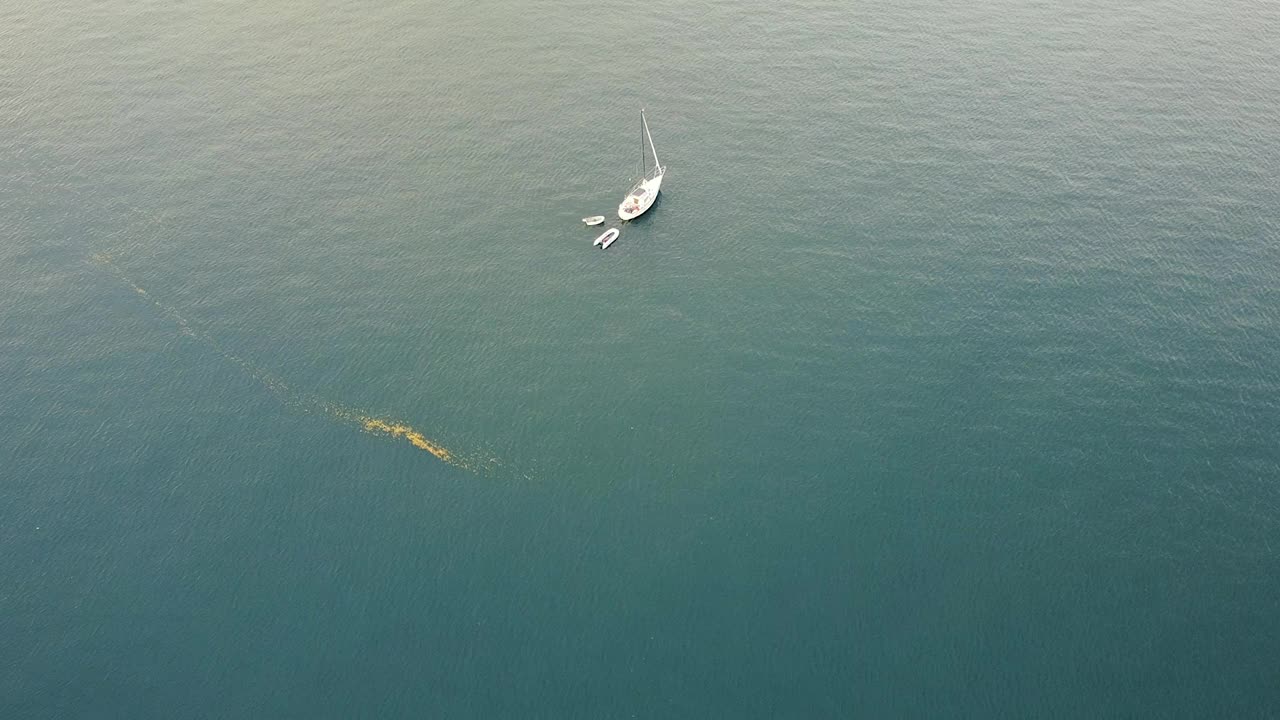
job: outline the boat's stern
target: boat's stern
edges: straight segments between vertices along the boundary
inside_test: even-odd
[[[644,213],[653,205],[660,190],[662,175],[659,175],[635,187],[618,207],[618,217],[623,220],[630,220]]]
[[[618,212],[618,217],[625,221],[633,219],[643,213],[645,208],[630,203],[631,198],[629,198],[619,205]]]

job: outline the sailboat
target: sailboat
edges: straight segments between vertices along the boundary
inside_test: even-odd
[[[630,220],[642,214],[652,206],[659,192],[665,169],[659,162],[643,109],[641,113],[642,126],[641,143],[641,177],[619,206],[617,215],[623,220]],[[644,146],[646,138],[654,159],[653,168],[648,169]]]

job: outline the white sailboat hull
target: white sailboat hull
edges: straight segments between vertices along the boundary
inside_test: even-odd
[[[630,220],[643,214],[654,204],[659,193],[664,173],[659,173],[654,177],[639,184],[632,190],[618,207],[618,217],[623,220]]]

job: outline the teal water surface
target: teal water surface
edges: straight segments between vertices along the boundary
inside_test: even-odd
[[[1280,712],[1280,223],[1280,5],[1260,0],[744,2],[206,2],[16,0],[0,8],[0,718],[535,717],[1273,717]],[[635,171],[641,106],[669,171],[658,203],[603,253],[578,218],[613,212]]]

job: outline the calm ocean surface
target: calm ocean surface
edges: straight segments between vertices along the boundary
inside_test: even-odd
[[[1280,5],[1272,0],[680,1],[315,1],[9,0],[0,17],[0,718],[357,718],[1280,717]],[[669,171],[659,202],[603,253],[579,217],[613,212],[637,166],[641,106]]]

